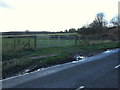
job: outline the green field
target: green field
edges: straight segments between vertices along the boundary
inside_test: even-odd
[[[32,38],[30,38],[30,43],[28,40],[28,38],[14,38],[16,39],[12,38],[6,38],[2,39],[2,51],[3,53],[10,52],[16,52],[22,49],[27,48],[34,48],[34,39]],[[29,42],[30,44],[30,46],[28,45],[25,46],[26,42],[27,44]]]
[[[39,48],[52,47],[58,47],[67,46],[71,46],[75,44],[75,40],[59,40],[61,41],[55,40],[48,40],[50,41],[46,40],[38,40],[37,43],[37,47]]]
[[[56,47],[72,46],[75,45],[75,40],[71,39],[70,40],[66,39],[62,39],[58,40],[58,38],[47,38],[50,36],[46,34],[46,35],[44,34],[43,36],[42,33],[39,37],[37,34],[36,41],[34,37],[28,38],[30,37],[26,38],[28,37],[22,38],[3,38],[2,41],[2,55],[3,59],[11,59],[11,57],[13,57],[17,54],[25,50],[35,50],[41,48]],[[49,34],[52,35],[65,35],[69,36],[75,34],[74,32],[73,34],[71,33],[64,34],[60,33],[61,34]],[[6,36],[5,34],[4,36]]]
[[[75,41],[74,40],[60,39],[58,41],[58,37],[57,39],[51,38],[49,38],[49,40],[47,35],[45,36],[37,36],[36,41],[35,38],[3,38],[2,41],[2,53],[5,54],[11,53],[14,52],[16,53],[24,49],[34,49],[39,48],[52,47],[56,47],[67,46],[71,46],[75,44]],[[35,45],[36,42],[36,47]]]

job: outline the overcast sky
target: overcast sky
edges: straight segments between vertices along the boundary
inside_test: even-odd
[[[27,30],[34,31],[63,31],[67,29],[67,30],[71,28],[77,28],[75,29],[82,27],[83,25],[91,23],[94,19],[96,15],[98,12],[102,12],[105,13],[105,19],[109,21],[112,17],[116,16],[118,12],[118,1],[120,0],[0,0],[0,32],[7,31],[23,31]]]

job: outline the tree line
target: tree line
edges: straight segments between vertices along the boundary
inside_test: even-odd
[[[106,32],[109,27],[107,26],[108,24],[107,19],[106,21],[104,13],[100,13],[96,14],[96,17],[95,18],[90,24],[82,26],[82,27],[77,29],[73,28],[68,29],[70,30],[65,30],[65,32],[69,32],[72,33],[76,32],[80,34],[89,35],[102,34]],[[113,17],[109,23],[113,26],[112,27],[120,26],[120,16],[119,15],[114,17]]]

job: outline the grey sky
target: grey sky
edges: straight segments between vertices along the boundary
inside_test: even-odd
[[[112,17],[116,16],[118,12],[118,1],[120,0],[0,0],[0,31],[23,31],[27,30],[34,31],[63,31],[67,29],[73,28],[77,28],[75,29],[82,27],[83,25],[91,23],[94,19],[96,14],[99,12],[104,12],[106,17],[104,18],[109,21]]]
[[[0,8],[10,8],[10,6],[8,5],[6,5],[8,4],[2,1],[0,1]]]

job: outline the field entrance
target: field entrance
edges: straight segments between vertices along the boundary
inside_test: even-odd
[[[37,39],[37,43],[35,44],[37,44],[37,48],[41,48],[52,47],[59,47],[66,46],[70,46],[75,44],[75,41],[74,36],[66,35],[46,35],[44,36],[37,36],[36,41]]]
[[[6,55],[6,54],[11,53],[16,53],[23,50],[28,49],[33,49],[42,48],[57,47],[70,46],[75,45],[75,36],[69,35],[32,35],[30,36],[6,36],[2,37],[2,53]]]

